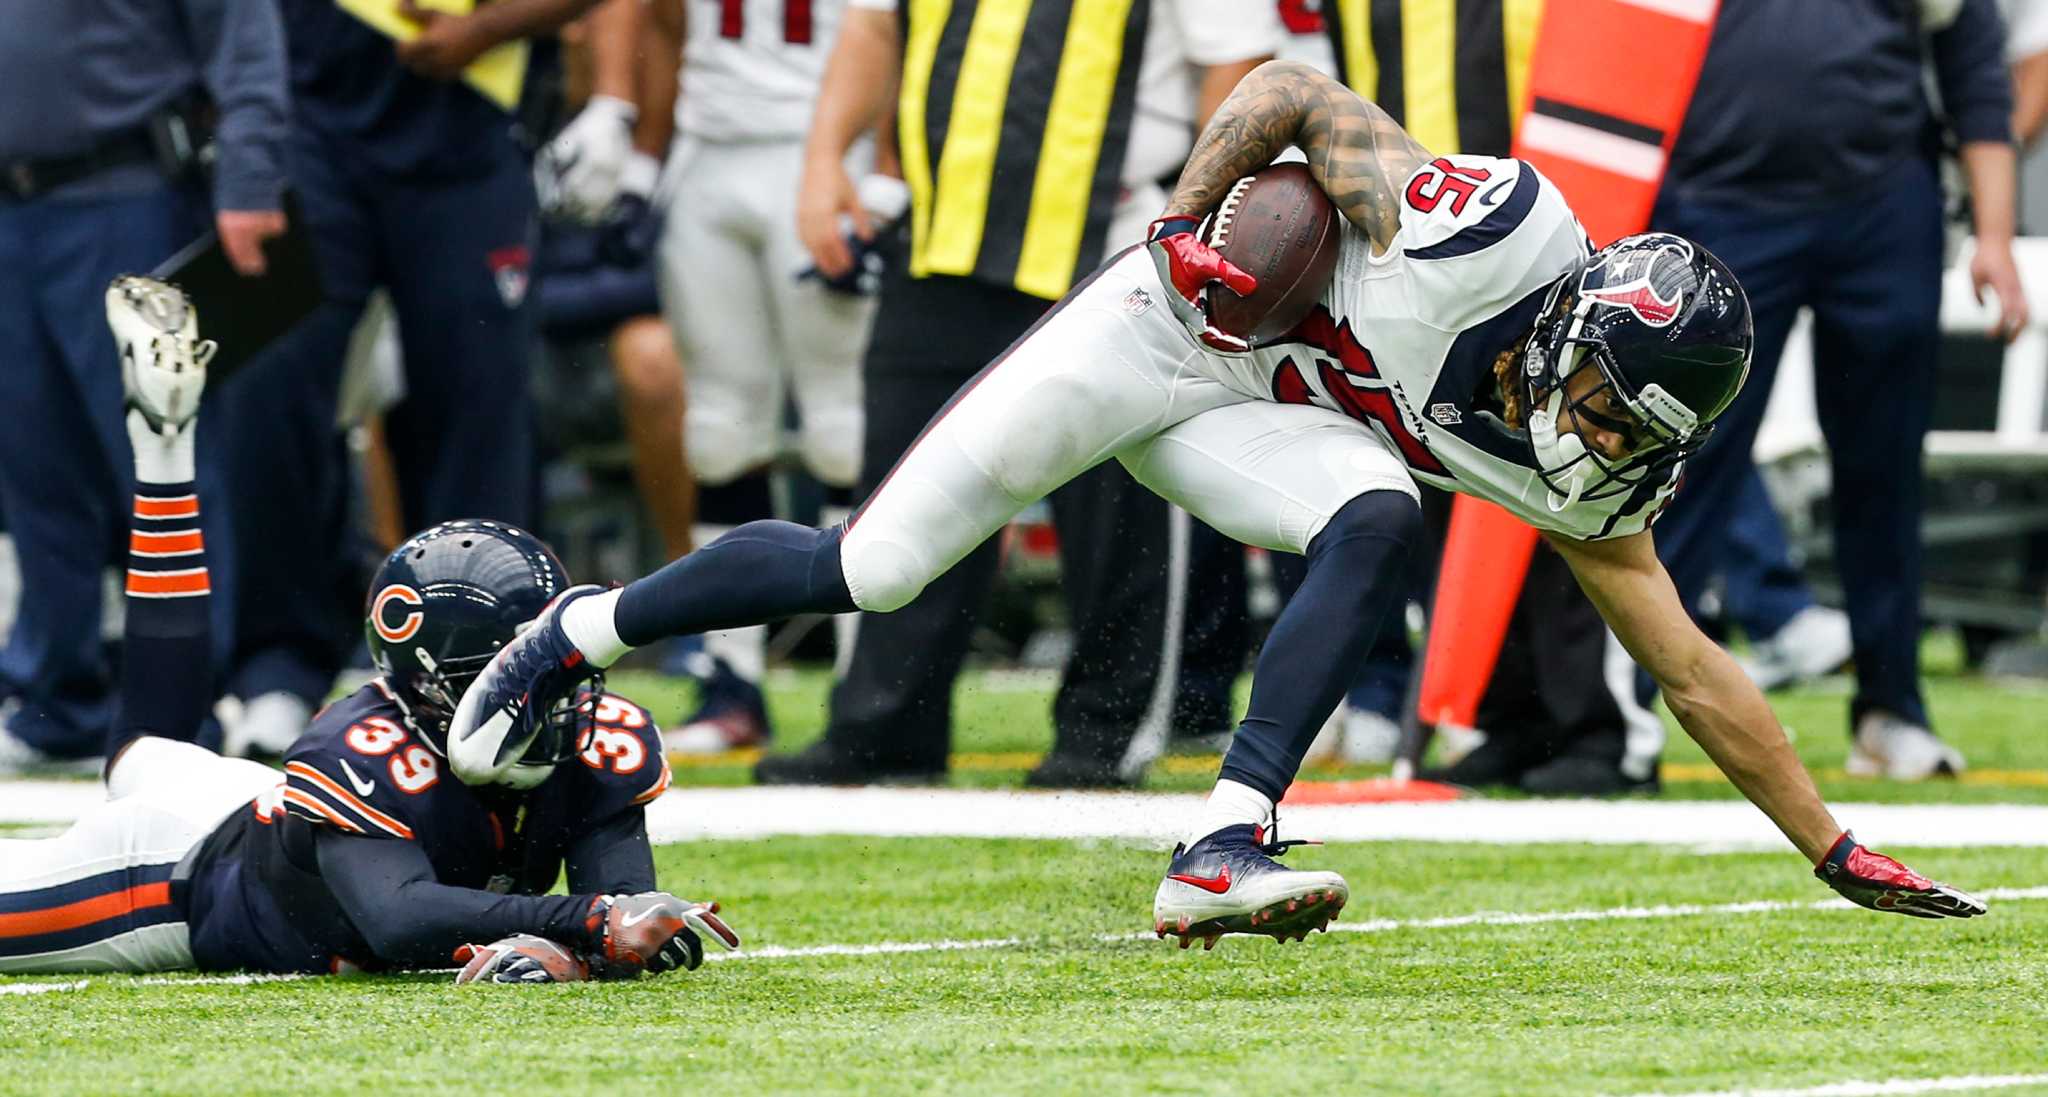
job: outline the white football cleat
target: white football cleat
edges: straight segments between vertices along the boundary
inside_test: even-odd
[[[1760,689],[1768,691],[1818,678],[1840,669],[1853,655],[1853,646],[1848,616],[1839,610],[1813,604],[1796,614],[1777,633],[1752,643],[1748,656],[1737,656],[1737,662]]]
[[[1282,941],[1303,939],[1313,930],[1325,931],[1349,899],[1349,886],[1336,872],[1291,870],[1274,859],[1289,847],[1309,843],[1272,841],[1268,828],[1242,824],[1222,828],[1189,846],[1177,846],[1166,874],[1155,893],[1154,928],[1159,937],[1176,936],[1184,949],[1199,938],[1210,949],[1224,933],[1264,935]]]
[[[126,407],[141,415],[151,430],[166,437],[180,432],[196,416],[206,380],[205,368],[218,348],[213,341],[199,339],[196,311],[182,292],[168,283],[138,275],[123,275],[112,281],[105,294],[106,318],[119,348]]]
[[[1936,776],[1955,776],[1966,767],[1960,752],[1934,735],[1930,730],[1883,710],[1871,710],[1860,719],[1845,770],[1849,775],[1861,777],[1883,777],[1900,781],[1917,781]]]
[[[1345,763],[1353,765],[1387,763],[1395,758],[1401,739],[1401,727],[1397,722],[1377,712],[1347,706],[1340,707],[1343,719],[1341,755]]]
[[[303,699],[288,691],[279,690],[264,693],[245,701],[225,696],[214,708],[223,732],[222,755],[236,758],[282,759],[311,722],[312,709]]]

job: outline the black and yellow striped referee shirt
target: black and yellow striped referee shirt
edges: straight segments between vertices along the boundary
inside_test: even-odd
[[[1395,117],[1426,148],[1437,154],[1469,153],[1502,156],[1510,154],[1514,130],[1527,99],[1528,74],[1545,0],[1322,0],[1342,80]]]
[[[1064,294],[1078,274],[1098,265],[1117,198],[1152,0],[901,0],[904,55],[898,126],[903,172],[912,194],[910,274],[969,276],[1053,300]]]

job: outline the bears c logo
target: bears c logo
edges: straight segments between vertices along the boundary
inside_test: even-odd
[[[421,627],[423,598],[415,589],[402,584],[394,584],[383,589],[376,597],[371,608],[370,617],[373,626],[381,638],[390,643],[400,643],[414,636]],[[391,605],[395,601],[409,608],[398,611],[395,624]]]

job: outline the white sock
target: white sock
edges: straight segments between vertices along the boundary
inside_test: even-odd
[[[615,620],[616,609],[623,587],[594,595],[584,596],[570,603],[561,611],[560,622],[565,634],[590,663],[600,669],[607,668],[633,649],[618,636]]]
[[[1197,824],[1187,840],[1189,845],[1223,828],[1239,824],[1266,825],[1274,814],[1275,802],[1258,790],[1236,781],[1222,779],[1217,782],[1198,819]]]
[[[157,484],[180,484],[195,482],[195,419],[167,438],[152,430],[138,409],[127,412],[126,421],[138,482]]]

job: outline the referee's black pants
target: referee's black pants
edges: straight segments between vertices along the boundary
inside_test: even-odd
[[[1058,752],[1110,762],[1120,759],[1134,728],[1150,715],[1162,719],[1171,694],[1161,694],[1169,556],[1166,503],[1137,484],[1117,462],[1107,461],[1048,496],[1060,540],[1062,586],[1075,643],[1053,709]],[[845,755],[873,762],[877,769],[938,771],[945,767],[950,740],[952,687],[998,567],[998,539],[992,537],[895,613],[864,613],[847,673],[834,689],[827,739]],[[1051,303],[1010,288],[950,275],[913,279],[893,274],[884,285],[864,363],[866,428],[860,494],[870,495],[930,420],[964,383],[1028,329]]]

